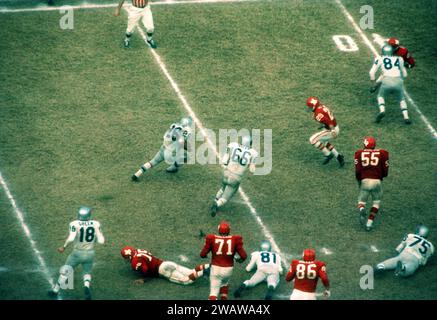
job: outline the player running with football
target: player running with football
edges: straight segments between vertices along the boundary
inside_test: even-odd
[[[256,167],[255,162],[258,156],[258,152],[252,148],[252,139],[250,135],[243,135],[241,143],[233,142],[228,145],[226,155],[223,157],[222,162],[224,169],[222,180],[222,185],[217,193],[214,201],[211,207],[210,213],[213,218],[216,214],[218,209],[226,204],[235,194],[238,191],[239,187],[247,168],[248,168],[251,173],[255,173]]]
[[[373,137],[366,137],[363,142],[364,144],[364,149],[361,149],[355,152],[354,160],[355,164],[355,173],[358,183],[360,191],[358,199],[358,209],[360,216],[360,223],[369,231],[372,229],[374,220],[379,210],[383,192],[382,189],[382,180],[388,176],[389,164],[389,153],[383,149],[376,149],[376,139]],[[370,195],[372,198],[372,206],[369,214],[367,217],[366,208],[366,203]]]
[[[193,269],[190,269],[170,261],[164,261],[156,257],[146,250],[140,249],[136,249],[130,246],[126,246],[121,249],[121,256],[129,262],[133,270],[138,271],[142,276],[142,278],[135,280],[135,283],[145,283],[148,278],[157,278],[161,277],[167,279],[171,282],[183,285],[189,285],[199,278],[209,273],[209,264],[202,264],[197,266]]]
[[[375,271],[378,273],[389,270],[395,270],[395,276],[407,277],[412,275],[421,266],[425,266],[428,260],[433,254],[435,249],[432,243],[427,238],[430,230],[424,225],[418,225],[414,234],[411,233],[406,235],[396,249],[399,254],[395,257],[386,260],[380,263],[375,267]]]
[[[234,292],[234,296],[238,298],[246,288],[251,288],[265,281],[268,288],[265,296],[265,300],[271,300],[274,292],[279,283],[280,275],[282,275],[283,271],[281,263],[281,257],[276,253],[271,251],[271,245],[269,241],[263,240],[260,246],[260,251],[256,251],[251,254],[251,259],[246,268],[246,272],[251,272],[256,266],[256,272],[250,279],[243,282],[238,289]]]
[[[130,47],[130,40],[135,28],[138,24],[139,20],[142,19],[142,22],[146,30],[146,40],[152,49],[158,48],[153,38],[154,28],[154,24],[153,17],[149,2],[148,0],[132,0],[132,5],[128,11],[128,25],[126,31],[124,42],[124,47]],[[117,17],[120,15],[120,11],[125,1],[126,0],[120,0],[120,1],[114,15]]]
[[[315,250],[311,249],[304,249],[302,260],[292,260],[289,271],[286,276],[286,281],[290,281],[294,279],[294,288],[290,297],[290,300],[316,300],[316,290],[319,277],[325,287],[323,295],[326,299],[330,297],[330,287],[328,278],[326,272],[326,267],[325,263],[318,260],[315,260],[316,254]]]
[[[240,257],[235,261],[242,263],[247,257],[246,251],[244,250],[242,237],[238,235],[230,235],[230,226],[228,222],[222,221],[218,227],[218,235],[210,234],[206,236],[205,243],[200,253],[201,258],[206,258],[209,252],[212,254],[210,276],[210,291],[209,300],[216,300],[219,295],[221,300],[228,300],[229,282],[233,272],[234,258],[237,253]]]
[[[333,114],[325,105],[321,104],[320,100],[316,97],[312,96],[307,99],[307,106],[313,111],[315,120],[320,123],[323,130],[314,134],[310,138],[310,143],[316,148],[322,151],[325,157],[322,163],[324,165],[330,162],[331,159],[335,156],[341,167],[343,167],[345,162],[343,155],[339,153],[329,141],[336,138],[338,135],[340,130],[336,120]]]
[[[192,131],[193,125],[191,117],[184,117],[177,123],[173,123],[163,136],[163,143],[160,149],[151,160],[143,164],[140,168],[131,178],[134,181],[138,181],[142,174],[164,161],[171,165],[165,170],[170,173],[174,173],[178,171],[178,168],[182,166],[187,157],[187,152],[190,148],[189,137]]]
[[[67,282],[72,280],[72,274],[71,274],[78,265],[82,265],[83,273],[83,279],[85,294],[85,299],[90,300],[92,297],[90,288],[91,280],[91,273],[94,261],[95,254],[94,247],[95,242],[104,245],[105,239],[101,231],[101,227],[99,222],[95,220],[91,220],[91,215],[92,209],[88,207],[83,206],[79,208],[77,220],[72,221],[69,225],[69,235],[62,247],[58,248],[59,253],[63,253],[68,245],[74,242],[74,248],[72,252],[68,257],[65,263],[61,268],[58,280],[54,287],[49,292],[49,296],[53,297],[57,297],[63,285],[67,285]]]
[[[382,48],[382,55],[375,58],[372,68],[369,72],[370,80],[374,81],[378,70],[381,70],[382,76],[381,85],[378,92],[377,99],[379,109],[379,113],[376,117],[375,122],[379,123],[385,115],[385,99],[387,95],[392,92],[396,94],[400,105],[405,124],[412,124],[408,114],[407,106],[404,95],[404,80],[407,76],[407,72],[404,63],[403,57],[394,55],[392,46],[388,45],[384,45]]]

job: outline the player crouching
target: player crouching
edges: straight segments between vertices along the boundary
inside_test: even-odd
[[[292,260],[289,271],[286,276],[286,281],[290,281],[294,279],[294,288],[289,300],[316,300],[316,291],[318,279],[320,278],[325,288],[323,295],[326,299],[330,297],[330,287],[328,278],[326,272],[326,267],[325,263],[315,259],[316,255],[315,250],[311,249],[305,249],[303,252],[302,260]]]
[[[234,292],[234,296],[238,298],[246,288],[250,288],[254,287],[260,283],[266,281],[268,289],[265,296],[265,300],[271,300],[274,292],[279,283],[280,276],[283,272],[281,264],[281,257],[276,253],[271,251],[271,245],[269,241],[265,240],[261,242],[260,251],[256,251],[251,254],[251,259],[246,268],[246,272],[251,272],[256,267],[257,271],[255,273],[250,279],[243,282],[238,289]]]
[[[321,150],[325,156],[323,164],[327,164],[335,156],[341,167],[344,166],[344,156],[339,153],[329,141],[336,138],[339,133],[339,127],[335,118],[331,111],[325,106],[320,102],[318,98],[313,96],[307,99],[307,106],[313,111],[314,115],[314,119],[321,124],[324,129],[321,131],[316,133],[310,137],[310,143],[316,148]]]
[[[204,275],[209,275],[210,264],[205,264],[199,265],[192,269],[187,268],[170,261],[164,261],[152,255],[149,251],[141,249],[136,249],[130,246],[126,246],[122,248],[121,253],[122,257],[130,262],[132,269],[139,272],[144,278],[135,280],[136,283],[145,283],[147,278],[157,278],[162,277],[169,280],[171,282],[184,285],[190,285],[196,280]]]

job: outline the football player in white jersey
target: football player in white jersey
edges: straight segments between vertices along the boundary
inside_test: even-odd
[[[412,275],[420,266],[425,266],[428,260],[434,254],[434,246],[427,238],[430,230],[424,225],[419,225],[416,229],[415,234],[407,234],[395,250],[400,254],[398,256],[388,259],[376,265],[375,271],[378,273],[388,270],[395,270],[395,275],[405,277]]]
[[[226,155],[223,157],[222,162],[224,169],[222,181],[222,186],[217,193],[210,212],[213,218],[216,214],[218,209],[226,204],[238,190],[242,179],[248,167],[251,173],[255,173],[256,167],[255,162],[258,156],[258,152],[252,148],[252,139],[250,135],[246,135],[242,137],[241,144],[233,142],[228,145]]]
[[[160,149],[151,160],[143,164],[140,168],[131,178],[134,181],[139,181],[140,176],[145,172],[165,160],[167,163],[172,164],[165,170],[170,173],[174,173],[178,171],[178,168],[182,166],[187,156],[187,153],[189,146],[188,140],[193,128],[193,123],[191,117],[184,117],[177,123],[173,123],[163,136],[163,143]]]
[[[74,242],[74,248],[72,252],[68,257],[65,263],[61,268],[58,280],[54,287],[49,292],[49,296],[54,297],[58,295],[62,285],[66,285],[68,281],[72,281],[71,274],[78,265],[82,265],[83,273],[83,279],[85,294],[85,298],[90,301],[91,297],[91,292],[90,288],[91,280],[91,273],[95,256],[94,245],[96,241],[100,244],[104,244],[105,239],[102,233],[100,223],[95,220],[91,220],[91,213],[92,209],[88,207],[83,206],[79,208],[77,220],[72,221],[69,225],[69,235],[62,247],[58,248],[59,253],[63,253],[68,245]]]
[[[371,81],[375,81],[377,71],[381,69],[382,77],[382,82],[378,92],[377,98],[379,109],[379,113],[376,118],[375,122],[379,123],[385,115],[385,99],[388,93],[396,93],[399,101],[405,124],[411,124],[408,113],[407,106],[404,95],[404,80],[407,76],[407,72],[405,67],[403,58],[393,54],[393,48],[389,45],[384,45],[382,48],[382,55],[375,58],[374,63],[369,73]]]
[[[271,300],[274,291],[279,283],[280,276],[284,272],[281,263],[281,257],[276,253],[271,251],[271,245],[269,241],[265,240],[261,242],[260,251],[256,251],[251,254],[251,259],[246,268],[246,272],[251,272],[256,267],[256,273],[248,280],[244,281],[234,293],[234,297],[240,297],[243,291],[247,288],[251,288],[266,280],[268,289],[264,300]]]

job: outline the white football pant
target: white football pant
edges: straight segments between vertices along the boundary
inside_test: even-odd
[[[296,289],[294,289],[290,297],[290,300],[317,300],[316,297],[316,293],[314,292],[306,292]]]
[[[218,297],[220,292],[220,288],[228,285],[230,277],[232,276],[233,271],[233,267],[222,267],[214,265],[211,265],[210,276],[210,296],[213,296]]]
[[[128,9],[128,24],[126,32],[128,34],[132,34],[140,19],[142,19],[142,22],[145,28],[147,33],[153,33],[154,31],[154,25],[152,12],[149,4],[144,8],[139,8],[132,6]]]
[[[253,287],[260,283],[264,281],[266,281],[268,286],[273,286],[271,287],[276,288],[279,282],[279,275],[276,271],[276,273],[272,273],[266,272],[262,270],[257,270],[255,274],[248,280],[244,281],[244,283],[248,288]]]
[[[160,275],[166,278],[170,281],[179,284],[188,285],[194,282],[189,278],[189,274],[195,273],[195,269],[189,269],[170,261],[164,261],[159,267],[158,271]]]

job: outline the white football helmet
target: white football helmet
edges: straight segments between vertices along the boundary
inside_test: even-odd
[[[249,135],[244,135],[242,138],[242,146],[247,147],[245,148],[250,148],[252,145],[252,137]]]
[[[427,226],[421,224],[416,227],[416,231],[415,233],[420,236],[424,238],[427,238],[429,233],[429,231],[428,227],[425,227]]]
[[[264,239],[261,243],[260,248],[261,251],[266,251],[270,252],[271,250],[271,245],[269,241],[265,240]]]
[[[84,221],[90,220],[91,216],[91,211],[93,210],[89,207],[83,206],[81,206],[78,211],[78,218],[79,220]]]

